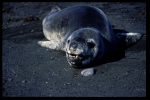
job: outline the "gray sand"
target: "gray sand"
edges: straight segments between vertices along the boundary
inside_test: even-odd
[[[142,2],[132,3],[124,3],[116,2],[112,3],[102,2],[89,2],[91,3],[85,2],[74,2],[76,3],[69,2],[65,3],[57,2],[42,2],[25,2],[10,2],[12,3],[6,2],[8,3],[3,3],[3,21],[2,26],[3,30],[2,35],[2,96],[7,97],[145,97],[146,95],[146,3]],[[42,19],[48,14],[50,10],[54,5],[64,8],[74,5],[90,5],[95,6],[102,9],[106,13],[112,24],[114,28],[119,29],[124,29],[130,32],[136,32],[144,34],[143,38],[136,44],[130,48],[125,51],[125,57],[119,60],[112,62],[108,62],[100,65],[94,66],[96,73],[91,76],[82,76],[81,73],[82,69],[75,69],[70,67],[66,59],[64,52],[52,50],[40,46],[36,43],[42,40],[46,40],[43,34],[42,29]],[[32,20],[26,19],[31,16],[31,15],[35,17]],[[17,20],[17,18],[21,18]]]

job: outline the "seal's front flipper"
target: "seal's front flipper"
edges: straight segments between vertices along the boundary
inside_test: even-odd
[[[38,41],[38,44],[43,47],[45,47],[51,49],[60,50],[60,47],[58,42],[45,41]]]
[[[116,37],[120,37],[118,38],[122,40],[120,41],[124,41],[126,47],[124,48],[127,48],[135,44],[142,38],[142,34],[138,33],[134,33],[131,32],[127,33],[121,33],[115,34],[118,36]]]

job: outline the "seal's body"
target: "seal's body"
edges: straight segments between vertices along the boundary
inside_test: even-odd
[[[64,9],[60,11],[57,11],[49,13],[44,19],[42,24],[43,26],[43,30],[45,37],[50,41],[38,41],[41,46],[49,47],[47,48],[53,49],[62,50],[66,52],[66,56],[68,61],[70,65],[78,67],[80,66],[84,66],[98,61],[107,54],[116,50],[122,45],[124,44],[123,40],[129,42],[127,38],[130,38],[130,44],[136,43],[141,37],[142,36],[138,33],[119,33],[117,36],[114,32],[109,21],[109,20],[102,10],[92,6],[73,6]],[[131,36],[134,36],[134,40],[133,40]]]

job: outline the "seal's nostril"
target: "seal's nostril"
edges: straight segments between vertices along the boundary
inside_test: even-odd
[[[71,40],[66,41],[69,43],[70,41]]]
[[[72,45],[75,49],[77,47],[77,43],[74,42]]]

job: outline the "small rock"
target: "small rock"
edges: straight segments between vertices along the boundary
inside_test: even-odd
[[[66,83],[69,85],[71,83]]]
[[[54,60],[54,57],[49,58],[52,60]]]
[[[31,30],[31,32],[34,32],[34,30]]]
[[[49,82],[44,82],[47,84]]]
[[[26,81],[27,80],[23,80],[22,83],[25,83]]]
[[[8,78],[8,80],[9,82],[13,80],[12,78]]]
[[[76,73],[73,74],[74,78],[75,77],[79,75]]]
[[[94,68],[88,68],[83,70],[82,69],[81,74],[84,76],[89,76],[94,74]]]

